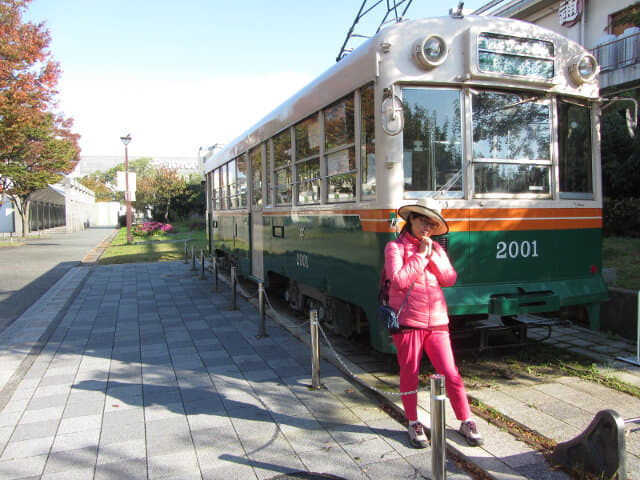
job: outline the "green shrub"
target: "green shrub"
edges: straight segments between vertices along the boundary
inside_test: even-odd
[[[605,198],[603,205],[603,235],[609,236],[640,237],[640,198],[629,197],[627,198],[613,199]]]

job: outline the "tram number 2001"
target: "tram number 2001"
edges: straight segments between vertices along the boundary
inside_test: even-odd
[[[503,241],[497,242],[496,247],[497,251],[496,255],[496,259],[503,259],[512,258],[510,259],[521,258],[538,257],[537,240],[529,241],[526,240],[521,242],[513,241],[508,243]]]

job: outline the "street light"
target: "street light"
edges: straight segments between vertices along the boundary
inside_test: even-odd
[[[131,140],[131,134],[126,134],[128,135],[120,137],[120,138],[125,147],[125,189],[126,211],[127,242],[127,244],[132,244],[131,223],[132,225],[131,210],[130,195],[129,186],[128,163],[128,150],[127,146]]]

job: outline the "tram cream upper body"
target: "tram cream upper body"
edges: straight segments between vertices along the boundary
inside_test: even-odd
[[[393,209],[406,200],[403,184],[403,134],[390,134],[384,127],[384,99],[401,95],[402,88],[427,86],[470,91],[481,90],[499,90],[570,98],[589,103],[599,99],[597,69],[588,81],[575,81],[575,59],[590,55],[582,46],[552,31],[527,22],[495,17],[467,16],[463,18],[443,17],[401,22],[384,29],[352,52],[217,153],[205,157],[205,172],[209,172],[272,138],[279,133],[365,85],[372,84],[374,93],[376,185],[376,201],[362,202],[360,208]],[[553,75],[546,78],[480,71],[478,40],[481,33],[552,43]],[[461,196],[449,197],[445,208],[508,207],[505,198],[478,198],[473,192],[470,130],[466,126],[460,134],[464,149],[464,190]],[[551,196],[545,199],[523,196],[510,198],[509,202],[528,207],[555,200],[554,206],[580,207],[585,206],[601,208],[600,161],[594,161],[593,195],[587,203],[559,198],[557,186],[559,182],[557,168],[553,169]],[[446,59],[434,68],[426,68],[415,58],[416,43],[434,34],[446,43]],[[592,117],[593,151],[599,152],[599,134]],[[462,125],[471,124],[470,107],[468,103],[463,109]],[[313,208],[330,207],[324,201]]]
[[[384,29],[355,50],[230,143],[221,151],[206,158],[205,173],[245,152],[283,130],[368,82],[374,82],[376,105],[380,105],[383,90],[394,85],[428,83],[432,85],[467,87],[475,86],[533,90],[597,100],[599,93],[597,80],[578,85],[572,80],[569,70],[570,60],[586,52],[582,46],[550,30],[529,23],[511,19],[481,16],[467,16],[462,18],[450,17],[439,17],[398,23]],[[489,75],[478,72],[476,66],[477,36],[481,31],[549,41],[555,45],[555,75],[551,81],[534,83],[507,75]],[[445,39],[449,51],[446,60],[436,68],[425,70],[413,58],[413,49],[416,42],[433,33]],[[383,141],[383,130],[375,134],[379,141]]]

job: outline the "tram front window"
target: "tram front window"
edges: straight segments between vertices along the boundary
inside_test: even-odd
[[[549,100],[510,93],[482,92],[472,92],[472,120],[474,187],[475,195],[493,195],[504,196],[521,195],[539,197],[550,197],[551,137],[551,124]]]
[[[424,192],[445,191],[452,196],[462,196],[462,182],[460,172],[462,167],[460,93],[456,90],[416,88],[406,88],[402,90],[404,114],[403,149],[404,184],[406,197],[413,198],[421,196]]]

